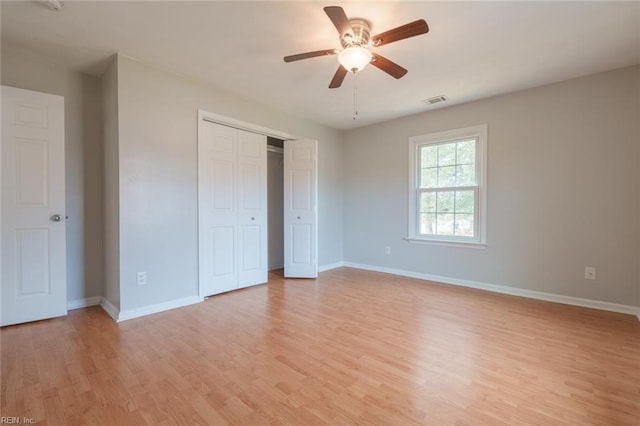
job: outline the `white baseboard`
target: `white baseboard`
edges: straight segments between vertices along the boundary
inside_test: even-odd
[[[284,264],[278,264],[274,265],[270,265],[268,269],[270,271],[284,268]]]
[[[621,313],[635,315],[640,319],[640,307],[624,305],[594,300],[561,295],[506,286],[453,278],[390,268],[376,266],[351,262],[343,262],[345,267],[379,272],[412,278],[484,290],[499,293],[564,304],[584,307]]]
[[[91,297],[82,299],[72,300],[67,302],[67,310],[73,310],[93,306],[100,305],[102,298],[101,296]]]
[[[203,299],[197,296],[193,296],[161,303],[123,311],[117,309],[112,304],[105,300],[100,304],[105,310],[116,322],[120,322],[148,315],[186,306],[198,303],[203,301]]]
[[[104,298],[101,299],[100,305],[111,318],[116,322],[118,322],[119,310],[119,309],[115,307],[112,303]]]
[[[345,266],[345,262],[341,261],[340,262],[336,262],[331,264],[320,266],[318,269],[319,272],[325,272],[334,269],[339,268]]]

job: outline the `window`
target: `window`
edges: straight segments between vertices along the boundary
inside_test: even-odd
[[[485,226],[486,212],[486,153],[487,125],[480,125],[466,128],[414,137],[410,138],[410,151],[409,240],[467,244],[486,244]]]

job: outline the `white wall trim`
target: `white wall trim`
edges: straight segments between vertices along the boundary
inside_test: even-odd
[[[97,296],[93,297],[67,301],[67,310],[73,310],[93,306],[99,305],[102,300],[102,296]]]
[[[202,302],[204,300],[198,296],[192,296],[157,304],[145,306],[140,308],[131,309],[126,311],[120,311],[119,313],[117,322],[120,322],[140,317],[165,311],[190,305]]]
[[[530,290],[500,285],[447,277],[397,269],[376,266],[351,262],[344,262],[344,266],[359,269],[385,273],[441,283],[454,285],[500,293],[564,304],[621,313],[635,315],[640,319],[640,307],[631,306],[574,297]]]
[[[103,299],[100,305],[116,322],[120,322],[140,317],[165,311],[190,305],[202,302],[204,300],[196,295],[184,298],[178,299],[167,302],[146,306],[125,311],[120,311],[108,301]]]
[[[104,298],[101,299],[100,305],[111,318],[116,322],[118,322],[119,310],[119,309],[115,307],[112,303]]]
[[[330,264],[324,265],[323,265],[318,268],[318,272],[325,272],[330,270],[339,268],[345,266],[345,262],[341,261]]]

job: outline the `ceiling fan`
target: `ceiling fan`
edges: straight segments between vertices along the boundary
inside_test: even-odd
[[[330,83],[329,88],[336,88],[340,87],[348,71],[355,73],[361,70],[369,63],[397,79],[401,78],[407,73],[406,69],[377,53],[372,52],[369,48],[382,46],[393,42],[427,33],[429,29],[425,20],[421,19],[370,37],[370,25],[366,20],[357,18],[349,19],[341,6],[328,6],[323,9],[340,34],[340,40],[343,50],[328,49],[292,55],[283,58],[286,63],[315,57],[338,54],[339,66],[333,78]]]

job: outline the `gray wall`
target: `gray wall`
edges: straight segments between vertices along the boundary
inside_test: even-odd
[[[640,67],[636,69],[636,73],[638,76],[635,86],[635,111],[636,111],[634,119],[636,123],[636,131],[638,135],[640,135],[640,81]],[[638,232],[638,247],[637,260],[638,276],[639,278],[637,282],[638,287],[637,290],[637,306],[640,308],[640,229]],[[637,180],[638,198],[639,210],[640,208],[640,147],[637,150],[637,171]],[[640,319],[640,309],[637,314]],[[640,222],[637,217],[635,222]],[[633,93],[633,89],[629,90]],[[638,143],[640,146],[640,141]],[[638,225],[640,228],[640,223]],[[640,139],[640,136],[637,138]]]
[[[125,57],[118,57],[118,104],[119,188],[120,280],[121,311],[129,310],[197,295],[197,112],[198,108],[301,137],[319,140],[319,242],[320,266],[343,260],[342,237],[343,229],[342,194],[342,133],[301,118],[288,115],[274,109],[247,101],[229,93],[157,69]],[[135,280],[137,271],[147,271],[148,282],[147,286],[137,286]]]
[[[102,185],[100,87],[98,79],[70,70],[65,67],[3,42],[1,56],[1,84],[15,87],[64,96],[65,104],[66,213],[69,217],[67,224],[67,258],[68,300],[71,304],[82,303],[83,299],[100,296],[103,292],[102,241]]]
[[[345,151],[345,261],[571,296],[636,306],[640,305],[639,259],[640,255],[639,187],[640,177],[640,143],[638,94],[640,67],[636,66],[407,117],[347,132]],[[480,124],[488,123],[488,247],[484,250],[408,243],[402,239],[407,236],[408,164],[408,140],[410,136]],[[597,281],[588,281],[583,278],[585,266],[597,266]],[[392,246],[392,255],[384,256],[384,246]]]
[[[640,67],[627,68],[395,120],[342,133],[240,98],[120,56],[119,64],[113,63],[100,81],[3,42],[1,62],[2,84],[65,96],[68,236],[68,298],[70,302],[103,295],[118,308],[130,309],[197,294],[196,108],[200,108],[299,136],[319,140],[319,243],[320,267],[346,261],[630,305],[640,305],[640,106]],[[488,249],[482,250],[413,244],[403,241],[407,231],[408,137],[415,135],[478,124],[489,124]],[[598,280],[583,280],[583,266],[597,266]],[[135,272],[148,271],[148,286],[135,287]],[[129,301],[121,307],[119,298],[123,291]],[[103,261],[110,284],[105,291]],[[103,257],[103,220],[107,231]],[[390,256],[383,255],[386,244],[393,248]],[[108,165],[103,182],[102,160]],[[103,203],[103,183],[107,189]],[[104,153],[101,135],[104,127]]]
[[[120,258],[119,197],[120,193],[119,184],[119,160],[118,82],[117,56],[115,56],[101,77],[101,98],[102,102],[103,138],[104,192],[104,247],[105,255],[102,260],[105,266],[105,287],[104,296],[108,302],[118,309],[120,308]]]

